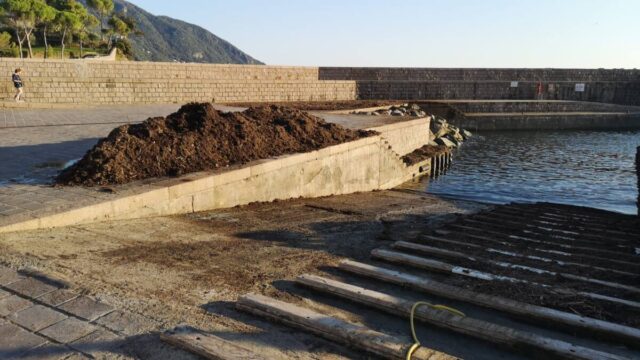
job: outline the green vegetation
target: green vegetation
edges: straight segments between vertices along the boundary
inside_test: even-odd
[[[86,55],[86,51],[105,53],[115,45],[128,56],[132,56],[130,43],[128,37],[132,34],[138,34],[134,21],[124,13],[115,13],[113,0],[96,0],[84,2],[73,0],[0,0],[0,26],[6,31],[0,33],[0,55],[35,58],[41,53],[43,58],[54,57],[64,58],[69,57],[81,57]],[[72,54],[66,54],[69,47],[78,49]],[[58,45],[58,51],[51,46],[51,40]],[[99,20],[93,13],[98,13]]]
[[[127,58],[136,60],[214,63],[262,64],[226,41],[198,26],[164,16],[155,16],[124,0],[0,0],[0,56],[7,57],[51,58],[78,58],[93,52],[105,56],[114,46]]]

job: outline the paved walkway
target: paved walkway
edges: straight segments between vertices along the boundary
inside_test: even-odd
[[[105,303],[65,288],[63,284],[43,276],[21,273],[0,265],[0,359],[85,359],[89,358],[108,359],[130,359],[131,347],[141,334],[150,331],[159,325],[152,320],[138,315],[120,311]]]
[[[99,139],[106,136],[115,127],[124,123],[139,122],[154,116],[163,116],[175,111],[179,105],[143,105],[139,106],[98,107],[65,109],[36,109],[0,108],[0,226],[35,218],[45,213],[54,213],[60,210],[100,201],[109,196],[94,189],[72,188],[58,189],[50,186],[52,178],[71,161],[81,158]]]

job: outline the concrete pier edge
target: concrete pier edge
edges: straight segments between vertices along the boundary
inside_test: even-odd
[[[108,221],[183,214],[231,207],[258,202],[268,202],[302,197],[309,198],[390,189],[421,175],[428,175],[431,171],[431,159],[426,159],[416,164],[407,166],[400,157],[428,143],[429,137],[430,116],[372,128],[381,134],[309,152],[288,155],[272,159],[259,160],[231,169],[190,174],[177,178],[144,181],[145,186],[134,187],[134,192],[110,199],[98,200],[90,204],[68,209],[45,212],[28,219],[16,217],[16,221],[3,224],[0,228],[0,233],[51,228]]]

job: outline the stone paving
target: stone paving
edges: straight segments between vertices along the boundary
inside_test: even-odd
[[[19,271],[0,265],[0,360],[33,359],[59,360],[84,359],[126,360],[139,358],[144,359],[195,359],[190,354],[161,342],[158,332],[164,330],[159,322],[141,315],[120,310],[104,302],[85,295],[80,291],[66,288],[64,284],[43,275],[35,275]]]
[[[178,104],[163,105],[117,106],[61,109],[44,109],[0,108],[0,225],[17,222],[37,217],[44,212],[49,213],[102,200],[109,196],[94,190],[75,188],[56,189],[50,186],[51,179],[69,162],[79,158],[101,138],[107,135],[114,127],[126,123],[142,121],[149,117],[166,115],[177,110]]]
[[[8,267],[0,266],[0,359],[77,359],[98,358],[113,359],[130,357],[132,339],[128,337],[146,332],[158,326],[151,320],[141,316],[120,311],[105,303],[68,289],[54,280],[20,273]]]

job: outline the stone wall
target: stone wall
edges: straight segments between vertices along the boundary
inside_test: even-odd
[[[290,67],[247,65],[232,65],[66,60],[26,60],[3,58],[0,62],[0,71],[7,79],[0,87],[0,96],[10,100],[14,91],[8,77],[16,67],[24,68],[27,101],[37,103],[122,104],[133,103],[183,103],[189,101],[241,102],[250,101],[311,101],[369,99],[536,99],[538,83],[544,85],[543,99],[591,101],[633,105],[640,105],[640,70],[569,69],[470,69]],[[579,83],[585,83],[585,92],[576,92],[574,86]],[[510,86],[513,81],[519,82],[517,87]]]
[[[357,81],[359,97],[363,99],[405,99],[409,100],[430,99],[536,99],[539,83],[543,86],[542,100],[568,100],[602,102],[630,105],[640,105],[640,70],[612,69],[486,69],[390,68],[320,68],[319,74],[321,80],[352,80]],[[576,92],[576,84],[586,84],[583,92]],[[517,87],[512,87],[512,82],[517,82]]]
[[[186,64],[139,62],[117,62],[70,60],[25,60],[0,58],[0,73],[5,74],[7,80],[0,88],[0,97],[10,100],[14,91],[9,77],[15,68],[20,67],[24,69],[26,100],[33,103],[123,104],[140,103],[184,103],[190,101],[237,102],[244,101],[304,101],[347,100],[356,99],[355,81],[320,81],[318,68],[304,67],[286,67],[242,65]]]

